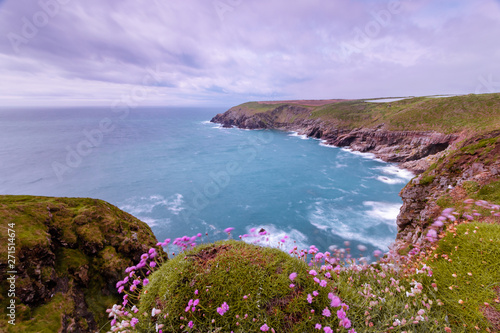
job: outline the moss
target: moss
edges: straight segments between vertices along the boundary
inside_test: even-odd
[[[462,186],[465,190],[469,196],[470,196],[479,190],[480,187],[478,183],[474,181],[467,181],[463,182]]]
[[[28,332],[51,333],[60,331],[63,321],[64,316],[71,313],[74,307],[74,303],[71,298],[60,293],[56,293],[47,303],[40,306],[31,312],[31,316],[30,320],[23,320],[25,321],[17,320],[15,326],[9,325],[6,331],[10,333],[24,332]]]
[[[494,146],[498,140],[498,137],[493,137],[495,138],[483,139],[474,144],[468,145],[459,149],[461,151],[466,154],[472,155],[476,154],[479,149],[487,147],[489,148],[485,150],[486,153],[492,150]]]
[[[424,175],[420,180],[419,184],[424,186],[427,185],[431,184],[434,180],[435,179],[435,175]]]
[[[448,194],[446,194],[441,196],[436,200],[436,204],[440,207],[443,208],[447,208],[455,206],[454,205],[454,201],[450,195]]]
[[[479,199],[485,200],[496,204],[500,204],[500,181],[496,181],[491,183],[484,186],[480,189],[475,197]]]
[[[33,302],[36,306],[23,305],[22,300],[18,298],[19,314],[15,332],[58,332],[65,316],[67,323],[74,323],[76,328],[87,331],[94,330],[94,322],[79,319],[71,294],[85,292],[85,304],[78,304],[79,312],[89,310],[100,327],[107,322],[105,309],[121,300],[115,289],[115,284],[122,276],[124,269],[132,263],[132,258],[137,258],[150,247],[154,246],[157,241],[148,225],[102,200],[83,198],[62,198],[0,195],[0,220],[4,223],[15,223],[16,237],[16,256],[19,262],[18,266],[23,268],[16,283],[17,288],[37,289],[40,282],[50,289]],[[0,304],[2,308],[8,301],[5,291],[0,284]],[[5,318],[0,318],[0,331],[8,330]],[[0,244],[6,244],[8,235],[0,232]],[[0,255],[6,259],[6,247],[0,247]],[[129,238],[132,232],[137,233],[137,240]],[[0,279],[5,280],[4,271],[0,270]],[[40,268],[41,274],[35,272],[36,266]],[[47,298],[52,294],[57,294],[52,298]],[[64,289],[64,293],[56,293]],[[52,259],[55,254],[55,263]],[[45,311],[46,318],[42,317]]]
[[[80,251],[75,249],[61,248],[56,252],[56,270],[58,274],[65,276],[69,276],[72,272],[76,271],[81,267],[89,264],[89,257]]]
[[[246,313],[257,319],[257,322],[240,320],[241,324],[239,330],[250,332],[257,331],[264,322],[281,332],[288,331],[305,331],[307,327],[315,326],[311,322],[319,319],[320,313],[327,303],[326,294],[318,297],[317,301],[309,306],[304,296],[319,288],[307,275],[307,264],[277,249],[260,247],[236,241],[227,241],[201,246],[190,252],[181,254],[170,260],[151,276],[147,291],[140,299],[139,313],[147,312],[148,316],[140,318],[141,330],[146,331],[152,324],[150,319],[151,307],[162,308],[164,313],[184,313],[189,300],[199,297],[200,302],[198,306],[206,316],[195,315],[196,329],[201,332],[207,332],[214,328],[208,318],[217,318],[216,325],[224,331],[230,331],[234,326],[234,319],[236,315],[243,318]],[[180,325],[186,324],[175,315],[157,320],[166,326],[163,332],[179,331]],[[215,310],[224,302],[230,304],[228,312],[222,317]],[[296,288],[290,288],[289,276],[293,272],[300,274],[294,281]],[[309,311],[310,306],[316,309],[316,314],[308,316],[303,314]],[[199,295],[195,296],[195,290],[199,290]]]

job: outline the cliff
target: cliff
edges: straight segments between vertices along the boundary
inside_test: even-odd
[[[397,220],[399,237],[422,235],[421,230],[438,212],[438,199],[457,186],[451,194],[457,196],[464,183],[480,180],[474,188],[478,191],[498,179],[498,158],[500,154],[496,145],[500,134],[500,94],[486,94],[436,98],[432,97],[409,98],[393,102],[379,103],[375,100],[329,100],[313,103],[309,101],[263,102],[250,102],[232,108],[224,113],[216,115],[211,121],[227,127],[236,127],[248,129],[273,129],[296,132],[322,140],[331,145],[349,148],[356,151],[372,153],[386,162],[395,162],[419,176],[411,181],[400,193],[404,203]],[[487,142],[482,140],[489,140],[484,149],[475,150],[469,147]]]
[[[123,277],[125,268],[140,260],[140,256],[157,242],[149,226],[114,206],[101,200],[78,198],[59,198],[24,196],[0,196],[0,219],[3,231],[0,235],[0,280],[0,302],[2,309],[6,309],[11,299],[8,295],[7,272],[14,270],[16,275],[15,289],[16,315],[15,326],[8,324],[5,314],[0,319],[0,332],[96,332],[108,322],[104,309],[121,300],[116,291],[115,283]],[[15,262],[8,262],[8,245],[14,238]],[[14,264],[14,269],[9,264]]]

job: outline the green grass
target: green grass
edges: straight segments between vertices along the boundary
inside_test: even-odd
[[[1,195],[0,200],[0,219],[2,228],[7,228],[8,223],[16,223],[13,228],[16,232],[16,267],[26,267],[23,271],[19,270],[17,288],[29,288],[40,283],[51,288],[50,294],[56,294],[53,298],[39,299],[36,306],[27,306],[17,297],[18,313],[16,325],[17,331],[30,332],[58,332],[64,314],[74,317],[76,312],[72,294],[77,291],[85,291],[85,303],[78,306],[88,306],[99,326],[107,322],[105,309],[119,300],[114,284],[118,281],[126,267],[132,264],[132,257],[137,257],[157,242],[151,230],[147,225],[132,216],[101,200],[85,198],[62,198]],[[9,300],[6,296],[5,288],[0,285],[0,307],[6,306]],[[7,246],[1,246],[0,251],[0,262],[6,265],[7,253]],[[0,244],[7,244],[8,233],[4,232],[0,234]],[[83,329],[89,325],[83,318],[74,318]],[[0,332],[8,327],[5,318],[0,318]],[[5,281],[6,277],[0,269],[0,278]],[[35,271],[38,267],[42,273],[39,278]],[[137,241],[131,239],[132,233],[136,233]],[[63,288],[65,293],[56,293]],[[88,286],[85,276],[87,268]],[[55,255],[55,263],[50,259]]]
[[[476,198],[479,199],[485,200],[496,204],[500,204],[500,181],[496,181],[482,187],[477,193]]]
[[[264,323],[280,332],[303,332],[321,320],[318,315],[328,302],[325,294],[318,298],[312,308],[317,309],[315,314],[308,314],[309,307],[305,297],[319,287],[307,276],[307,264],[277,249],[265,248],[234,241],[226,241],[201,246],[192,251],[181,254],[170,260],[151,276],[146,294],[141,297],[139,313],[146,312],[150,315],[152,307],[161,308],[163,313],[172,313],[167,318],[158,320],[165,325],[164,332],[179,332],[182,325],[186,326],[191,319],[194,323],[196,332],[208,332],[217,327],[224,332],[232,330],[236,332],[256,332]],[[200,304],[196,307],[202,312],[184,312],[189,300],[200,298]],[[228,312],[221,316],[215,311],[224,301],[230,305]],[[142,320],[141,332],[152,331],[149,317]],[[290,288],[289,274],[296,271],[299,275],[295,281],[296,288]],[[183,319],[173,314],[183,314]],[[196,290],[200,291],[198,295],[194,295]],[[210,322],[215,317],[215,323]],[[247,295],[247,299],[242,298]]]
[[[454,232],[448,233],[446,237],[442,239],[436,252],[437,258],[429,261],[428,265],[432,267],[437,285],[441,288],[435,293],[445,304],[442,310],[447,315],[450,322],[458,331],[472,331],[476,325],[483,331],[490,325],[486,320],[481,311],[486,301],[500,312],[500,305],[493,300],[497,297],[493,288],[500,285],[500,224],[471,223],[459,225]]]
[[[495,94],[469,95],[436,98],[430,97],[415,97],[387,103],[375,103],[368,100],[354,100],[338,102],[316,107],[308,106],[304,114],[312,119],[320,119],[343,128],[374,127],[384,123],[388,130],[421,131],[436,131],[442,133],[455,133],[462,132],[483,133],[500,128],[500,93]],[[235,107],[234,110],[240,109],[240,111],[248,116],[270,111],[284,104],[261,104],[257,102],[250,102]]]

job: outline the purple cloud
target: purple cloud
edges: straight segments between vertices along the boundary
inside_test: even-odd
[[[500,91],[500,45],[494,42],[500,34],[500,4],[495,0],[472,1],[389,0],[385,1],[353,0],[294,2],[279,0],[268,1],[230,0],[177,2],[151,1],[146,4],[130,0],[117,1],[33,0],[0,0],[0,102],[5,105],[40,104],[107,104],[134,89],[144,89],[147,93],[141,101],[144,105],[230,105],[248,100],[334,98],[354,98]]]

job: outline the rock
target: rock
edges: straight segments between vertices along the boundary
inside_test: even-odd
[[[16,300],[18,309],[27,309],[16,318],[16,330],[21,331],[31,331],[35,322],[37,330],[44,331],[58,327],[60,332],[95,332],[107,322],[105,308],[121,301],[114,284],[123,277],[125,268],[139,261],[140,256],[156,245],[157,241],[148,225],[138,220],[132,216],[101,200],[74,198],[59,198],[20,196],[0,196],[0,220],[6,223],[15,223],[16,230],[30,230],[29,234],[18,232],[16,247]],[[7,255],[5,247],[0,249],[0,279],[6,280]],[[5,318],[0,318],[0,331],[6,331],[7,324]],[[7,233],[0,233],[0,244],[7,244]],[[47,220],[48,211],[53,215]],[[43,311],[51,311],[50,317]],[[129,245],[122,247],[123,241]]]

